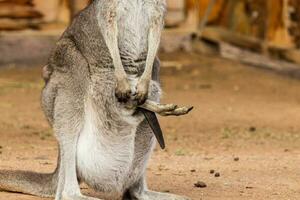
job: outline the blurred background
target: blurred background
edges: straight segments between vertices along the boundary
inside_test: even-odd
[[[298,0],[278,0],[274,1],[254,0],[168,0],[168,13],[166,17],[166,29],[162,43],[162,51],[171,52],[183,49],[187,51],[195,50],[206,53],[215,50],[224,57],[237,60],[255,65],[261,65],[265,67],[278,68],[283,65],[292,70],[295,66],[285,63],[277,64],[266,58],[270,58],[289,62],[299,64],[300,60],[299,55],[300,39],[300,5]],[[76,13],[89,4],[90,0],[53,0],[49,1],[39,0],[0,0],[0,27],[1,33],[0,44],[1,56],[0,63],[8,63],[18,61],[32,61],[45,60],[52,46]],[[242,57],[245,54],[252,58],[261,55],[267,56],[259,59],[247,59]],[[30,52],[21,50],[32,47]],[[247,50],[246,52],[240,51],[243,49]],[[10,53],[15,52],[14,56]]]
[[[152,189],[187,195],[195,199],[215,200],[256,199],[293,200],[300,199],[300,122],[300,4],[300,0],[167,0],[168,7],[159,55],[161,60],[161,83],[164,90],[163,102],[194,105],[195,109],[187,116],[179,117],[159,118],[166,136],[167,150],[156,149],[148,169],[149,184]],[[0,0],[0,169],[23,169],[48,172],[55,168],[57,150],[56,141],[40,107],[40,93],[44,84],[41,78],[41,69],[46,63],[52,48],[72,19],[78,12],[89,4],[89,0]],[[0,192],[0,200],[39,200],[39,198],[24,195]],[[95,194],[85,186],[82,186],[84,193]]]

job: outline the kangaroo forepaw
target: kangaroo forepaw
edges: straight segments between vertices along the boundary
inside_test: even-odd
[[[130,99],[131,95],[131,88],[127,80],[127,79],[123,78],[125,79],[121,79],[117,81],[117,85],[115,90],[115,94],[119,102],[121,102],[125,103]]]
[[[134,99],[137,101],[138,106],[139,105],[140,105],[144,104],[148,96],[147,92],[139,92],[137,93],[136,94]]]
[[[148,97],[149,81],[141,79],[138,83],[136,89],[136,93],[134,95],[134,100],[137,101],[137,104],[140,105],[144,104]]]

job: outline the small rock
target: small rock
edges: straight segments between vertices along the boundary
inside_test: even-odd
[[[249,128],[250,133],[251,132],[255,132],[256,131],[256,127],[252,126]]]
[[[0,149],[3,149],[3,146],[0,145]]]
[[[198,188],[206,188],[207,187],[206,183],[202,182],[203,181],[199,181],[193,185]]]
[[[218,171],[216,174],[215,172],[215,177],[220,177],[220,173]]]
[[[239,157],[235,157],[234,160],[235,161],[239,161]]]
[[[215,170],[210,170],[210,174],[214,174],[215,172]]]
[[[192,173],[197,172],[195,171],[197,170],[194,169],[190,170]]]

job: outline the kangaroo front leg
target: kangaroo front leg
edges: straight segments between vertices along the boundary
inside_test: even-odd
[[[153,69],[153,65],[159,46],[163,22],[162,21],[162,16],[159,16],[152,20],[153,21],[149,31],[148,40],[148,50],[145,69],[144,73],[143,73],[138,82],[136,90],[135,99],[138,103],[140,105],[144,103],[146,99],[147,99],[149,86],[152,74]]]
[[[120,102],[126,102],[129,100],[131,93],[131,88],[129,82],[128,82],[126,73],[123,67],[120,55],[118,44],[118,35],[117,16],[116,7],[117,1],[99,1],[99,3],[108,5],[103,5],[98,8],[106,8],[106,10],[101,10],[97,13],[99,13],[98,20],[100,28],[109,51],[112,59],[115,70],[116,86],[116,90],[115,92],[116,96]]]

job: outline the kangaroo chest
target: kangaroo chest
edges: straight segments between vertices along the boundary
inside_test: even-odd
[[[147,56],[148,48],[149,43],[148,42],[149,30],[154,24],[158,18],[162,18],[164,14],[164,9],[165,5],[163,0],[119,0],[117,8],[118,28],[118,40],[121,57],[124,65],[131,64],[137,62],[145,61]]]
[[[143,1],[139,1],[135,0],[132,1],[120,0],[117,8],[118,18],[118,41],[120,53],[122,60],[124,65],[128,65],[132,64],[137,61],[146,60],[147,49],[148,45],[148,35],[150,23],[151,23],[149,17],[149,12],[146,7]]]

